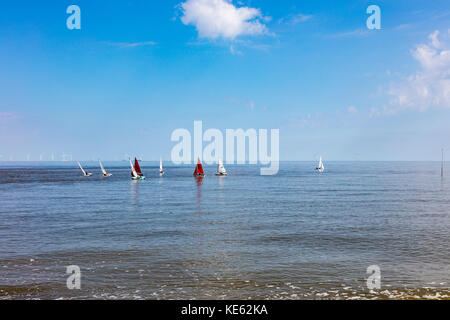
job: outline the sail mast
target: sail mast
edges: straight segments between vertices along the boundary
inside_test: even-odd
[[[161,177],[164,173],[162,165],[162,158],[160,155],[160,164],[159,171]]]
[[[129,160],[132,172],[132,176],[135,177],[139,176],[138,175],[132,163],[131,158]]]
[[[107,173],[102,164],[100,160],[99,159],[99,163],[103,174],[106,175]]]
[[[81,165],[79,161],[78,164],[84,175],[86,175],[86,172]]]

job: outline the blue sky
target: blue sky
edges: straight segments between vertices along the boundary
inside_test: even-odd
[[[450,151],[450,57],[450,3],[446,1],[231,1],[236,20],[222,19],[223,0],[214,0],[214,17],[202,10],[209,0],[167,1],[19,1],[4,2],[0,15],[0,160],[24,160],[29,154],[30,160],[49,159],[52,153],[59,159],[64,151],[75,159],[123,159],[125,154],[138,154],[147,159],[169,158],[174,142],[169,141],[171,132],[179,127],[193,130],[193,120],[202,120],[204,129],[211,128],[280,128],[280,160],[315,160],[321,153],[326,160],[439,160],[441,146]],[[81,7],[81,30],[68,30],[66,9],[71,3]],[[381,30],[368,30],[366,9],[371,3],[381,7]]]

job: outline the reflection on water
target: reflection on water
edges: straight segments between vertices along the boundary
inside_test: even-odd
[[[221,190],[223,189],[224,183],[226,176],[217,176],[217,178],[218,184]]]
[[[226,191],[225,184],[226,176],[217,176],[217,184],[218,186],[216,192],[217,190],[217,203],[219,207],[226,205],[225,200],[225,195]]]
[[[197,209],[198,213],[201,213],[202,209],[201,203],[202,199],[202,189],[203,181],[204,177],[194,177],[197,189]]]
[[[131,185],[131,190],[132,202],[133,206],[137,208],[139,207],[139,191],[141,180],[131,180],[130,187]]]

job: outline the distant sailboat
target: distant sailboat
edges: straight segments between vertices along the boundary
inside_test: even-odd
[[[161,177],[164,173],[162,166],[162,159],[160,156],[160,164],[159,171]]]
[[[99,163],[103,174],[103,177],[108,177],[113,175],[109,173],[107,173],[102,164],[100,160],[99,159]]]
[[[219,158],[218,165],[218,166],[216,174],[218,176],[226,176],[227,174],[226,170],[223,165],[222,161]]]
[[[139,164],[136,158],[135,157],[135,162],[134,167],[131,161],[131,159],[129,159],[132,172],[131,173],[132,180],[141,180],[145,179],[145,177],[142,172],[140,168]]]
[[[195,170],[193,174],[196,177],[203,177],[205,176],[200,159],[198,157],[198,162],[195,168]]]
[[[131,158],[129,158],[130,166],[132,171],[131,172],[131,176],[133,180],[137,180],[138,177],[137,172],[136,172],[134,167],[131,161]]]
[[[89,173],[84,170],[79,161],[78,164],[80,168],[83,173],[84,176],[91,176],[92,174],[93,173]]]
[[[318,170],[319,172],[323,172],[324,170],[324,166],[322,161],[322,157],[320,156],[319,164],[317,168],[315,169]]]
[[[442,151],[441,168],[441,177],[445,176],[444,175],[444,149],[440,150]]]

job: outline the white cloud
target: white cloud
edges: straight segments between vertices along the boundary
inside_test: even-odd
[[[242,52],[238,50],[232,45],[230,45],[230,50],[231,54],[236,55],[242,55]]]
[[[429,35],[430,43],[418,45],[412,52],[413,57],[419,62],[421,69],[415,73],[407,77],[404,81],[391,86],[389,93],[393,98],[390,102],[391,106],[397,109],[416,108],[414,109],[424,110],[430,107],[443,107],[450,108],[450,50],[444,48],[448,48],[448,44],[441,42],[438,37],[440,32],[436,31]]]
[[[294,117],[289,119],[290,125],[291,127],[300,128],[305,128],[309,127],[310,128],[315,127],[316,123],[316,119],[313,119],[313,117],[309,112],[308,114],[299,116],[300,117]]]
[[[438,38],[439,32],[437,29],[436,31],[429,35],[429,38],[431,41],[432,46],[436,48],[440,48],[441,46],[441,44]]]
[[[336,38],[355,37],[363,37],[368,35],[371,33],[366,29],[355,29],[355,30],[343,32],[341,32],[330,35],[332,38]]]
[[[406,29],[411,27],[411,24],[400,24],[402,25],[397,25],[399,26],[392,28],[395,30],[401,30]]]
[[[294,25],[311,20],[313,17],[313,15],[308,15],[299,13],[299,14],[294,15],[286,18],[282,18],[278,20],[278,23],[283,24],[287,24]]]
[[[312,15],[298,14],[291,19],[291,23],[295,24],[308,21],[308,20],[312,19],[313,16]]]
[[[376,117],[381,115],[381,113],[378,108],[374,107],[372,107],[369,112],[369,117],[371,118]]]
[[[380,107],[382,108],[375,107],[371,107],[371,108],[369,111],[369,117],[372,118],[384,116],[391,116],[395,114],[395,111],[390,108],[389,108],[385,106]]]
[[[354,106],[349,106],[347,109],[347,110],[350,114],[354,114],[358,113],[358,109]]]
[[[6,123],[10,121],[18,119],[20,117],[17,114],[8,112],[0,112],[0,123]]]
[[[132,48],[146,46],[150,46],[158,44],[156,43],[158,42],[150,41],[144,41],[140,42],[104,42],[109,45],[114,46],[121,48]]]
[[[186,25],[194,25],[198,32],[200,38],[207,38],[211,39],[222,38],[232,40],[241,35],[259,35],[268,33],[267,27],[260,21],[268,21],[267,17],[263,17],[259,9],[247,7],[237,7],[232,4],[231,0],[188,0],[180,4],[183,14],[181,21]]]
[[[250,99],[233,98],[229,98],[228,101],[237,105],[242,105],[249,108],[250,110],[254,110],[255,108],[255,104],[254,100]]]

